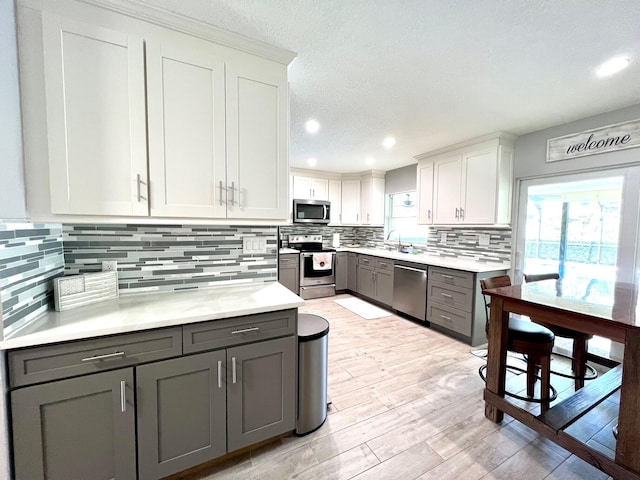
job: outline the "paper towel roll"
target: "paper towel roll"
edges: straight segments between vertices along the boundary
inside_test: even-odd
[[[334,233],[332,237],[332,247],[334,248],[338,248],[340,245],[340,234],[338,233]]]

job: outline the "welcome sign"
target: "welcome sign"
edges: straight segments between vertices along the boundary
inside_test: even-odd
[[[552,162],[619,150],[640,147],[640,120],[617,124],[586,131],[581,133],[568,135],[547,140],[547,163]]]

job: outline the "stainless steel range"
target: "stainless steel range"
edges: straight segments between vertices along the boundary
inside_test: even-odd
[[[288,240],[289,247],[300,251],[300,296],[305,299],[317,298],[335,295],[335,250],[330,248],[324,248],[322,244],[322,235],[289,235]]]

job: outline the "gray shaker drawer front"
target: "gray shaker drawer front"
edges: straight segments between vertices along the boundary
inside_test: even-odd
[[[436,267],[429,267],[428,276],[429,280],[432,281],[443,284],[457,286],[467,288],[473,288],[474,274],[470,272],[466,272],[458,270]]]
[[[436,283],[431,280],[428,281],[427,296],[429,302],[435,302],[463,310],[468,312],[472,312],[473,304],[472,290],[453,286],[447,286]]]
[[[182,339],[180,326],[171,328],[161,329],[67,343],[12,351],[8,352],[10,386],[15,387],[98,372],[182,355]]]
[[[376,258],[376,268],[386,271],[391,272],[395,271],[394,270],[394,261],[385,259],[378,258],[377,260]]]
[[[439,325],[445,328],[461,334],[467,337],[471,335],[471,314],[467,312],[462,311],[452,308],[441,307],[431,303],[427,308],[427,320],[433,324]]]
[[[295,309],[286,310],[266,313],[221,320],[216,320],[183,326],[183,350],[185,354],[198,352],[246,343],[295,334],[297,317]]]
[[[279,260],[281,266],[295,266],[299,264],[299,255],[297,254],[284,254],[280,255]]]

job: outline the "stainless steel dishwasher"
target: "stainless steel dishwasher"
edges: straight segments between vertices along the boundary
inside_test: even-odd
[[[396,310],[404,313],[423,321],[426,320],[427,275],[427,270],[396,264],[394,268],[393,293],[392,307]]]

